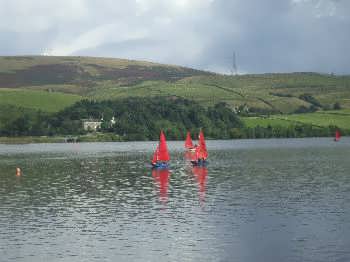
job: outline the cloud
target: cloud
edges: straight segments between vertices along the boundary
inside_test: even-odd
[[[95,48],[109,42],[116,43],[138,39],[145,37],[148,31],[145,28],[141,29],[136,28],[130,31],[126,24],[119,24],[115,23],[113,24],[105,24],[92,29],[77,36],[73,39],[67,43],[63,42],[54,42],[53,46],[48,48],[48,54],[60,56],[61,55],[71,55],[81,50]]]
[[[270,72],[307,71],[350,73],[349,45],[350,37],[350,1],[342,0],[287,0],[283,1],[271,0],[156,0],[133,0],[129,1],[115,0],[51,0],[0,0],[0,51],[2,55],[29,54],[47,53],[57,55],[80,55],[117,57],[148,60],[170,64],[176,64],[228,73],[231,69],[232,59],[232,52],[236,52],[238,69],[241,72],[259,73]]]
[[[58,25],[62,23],[65,24],[73,22],[87,16],[88,11],[83,0],[63,0],[57,1],[35,0],[13,0],[15,1],[0,0],[0,31],[5,30],[20,33],[26,33],[41,32]]]

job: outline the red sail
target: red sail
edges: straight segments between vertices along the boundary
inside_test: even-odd
[[[208,154],[205,141],[204,135],[202,129],[199,134],[199,148],[198,152],[199,154],[199,158],[204,158],[205,160],[208,156]]]
[[[159,151],[159,161],[169,161],[170,159],[170,158],[167,147],[165,135],[164,134],[162,130],[160,134]]]
[[[196,148],[195,155],[195,159],[205,159],[209,156],[208,155],[207,151],[203,149],[201,145],[198,145]]]
[[[191,137],[190,132],[187,132],[187,134],[185,144],[185,148],[188,149],[193,148],[193,143]]]
[[[335,140],[338,141],[340,140],[341,136],[341,135],[339,130],[336,130],[335,136]]]

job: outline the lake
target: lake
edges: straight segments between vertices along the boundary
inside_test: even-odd
[[[331,138],[310,138],[304,139],[235,140],[221,141],[208,141],[209,163],[208,168],[194,168],[185,161],[183,155],[183,142],[168,142],[172,159],[170,171],[152,171],[149,164],[156,142],[102,143],[0,145],[0,261],[270,261],[350,261],[350,138],[344,138],[339,142],[333,142]],[[22,168],[22,177],[15,176],[16,167]]]

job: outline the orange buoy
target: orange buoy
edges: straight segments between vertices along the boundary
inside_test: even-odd
[[[16,176],[21,176],[21,170],[18,166],[16,169]]]

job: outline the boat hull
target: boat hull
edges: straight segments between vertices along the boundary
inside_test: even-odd
[[[197,160],[191,161],[192,165],[195,166],[207,166],[208,162],[207,160],[202,160],[201,159]]]
[[[169,164],[166,162],[159,162],[155,163],[152,163],[152,168],[157,169],[165,169],[169,168]]]

